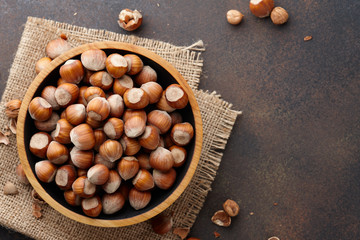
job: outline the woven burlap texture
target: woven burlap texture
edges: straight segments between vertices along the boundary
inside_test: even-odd
[[[188,47],[178,46],[159,41],[100,30],[90,29],[38,18],[28,17],[14,60],[0,105],[0,117],[3,129],[8,124],[8,120],[4,114],[4,104],[11,99],[23,97],[29,85],[35,77],[34,66],[37,60],[45,55],[44,49],[48,41],[58,37],[62,32],[68,36],[68,40],[74,47],[83,44],[96,41],[104,41],[108,40],[132,43],[146,48],[156,53],[174,65],[188,82],[194,92],[200,107],[203,123],[203,148],[199,164],[191,183],[180,197],[167,211],[174,211],[174,226],[191,228],[205,200],[207,193],[211,190],[211,186],[222,158],[221,150],[224,149],[234,123],[239,112],[231,109],[231,104],[224,101],[215,93],[209,93],[197,89],[203,64],[200,54],[204,49],[202,40]],[[149,223],[145,222],[133,226],[118,228],[105,228],[89,226],[72,220],[62,215],[47,205],[43,206],[43,217],[37,221],[32,215],[32,200],[30,194],[32,188],[19,183],[15,175],[15,168],[19,162],[14,134],[10,139],[10,146],[0,145],[0,171],[1,175],[0,182],[1,187],[8,181],[15,183],[21,193],[13,196],[5,196],[1,191],[0,198],[0,224],[36,239],[164,239],[179,239],[179,237],[171,233],[161,236],[153,233]]]

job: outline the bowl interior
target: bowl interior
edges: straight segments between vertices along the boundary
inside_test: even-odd
[[[176,168],[177,174],[176,182],[174,184],[170,189],[165,191],[157,188],[152,191],[152,198],[148,206],[140,210],[134,210],[127,201],[120,212],[110,215],[106,215],[102,213],[95,219],[114,220],[128,219],[140,215],[157,207],[168,198],[169,198],[181,183],[191,164],[191,161],[193,157],[195,143],[194,138],[191,143],[186,147],[188,155],[186,163],[181,168]],[[41,159],[32,154],[29,149],[29,144],[31,136],[39,131],[35,127],[34,123],[27,111],[24,123],[24,143],[27,159],[32,172],[36,177],[34,169],[35,163]],[[177,82],[175,78],[165,69],[161,65],[138,52],[134,53],[141,57],[144,65],[148,65],[155,69],[158,75],[158,82],[164,89],[169,85]],[[43,189],[57,202],[65,208],[78,214],[87,217],[82,211],[80,207],[73,207],[66,203],[63,196],[63,192],[57,187],[55,183],[45,183],[38,181]],[[40,96],[41,92],[46,86],[51,85],[56,86],[56,83],[59,77],[59,69],[62,64],[61,64],[48,74],[39,86],[32,97]],[[189,103],[187,107],[178,111],[182,114],[184,121],[190,122],[193,126],[196,133],[193,109],[191,107]],[[103,49],[106,53],[108,55],[112,53],[128,54],[133,52],[124,50],[112,49]],[[80,59],[80,54],[72,58],[75,59]],[[151,107],[146,109],[151,111]]]

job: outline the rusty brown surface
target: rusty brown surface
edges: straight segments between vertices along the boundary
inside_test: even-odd
[[[206,51],[202,54],[204,61],[204,70],[201,80],[200,88],[218,92],[226,100],[233,103],[235,109],[243,110],[244,114],[236,123],[227,147],[217,176],[203,208],[190,234],[201,239],[214,239],[213,232],[218,231],[223,239],[266,239],[275,235],[282,239],[360,239],[360,97],[360,20],[359,16],[360,2],[356,0],[308,0],[304,1],[278,0],[275,5],[288,9],[290,20],[285,26],[274,26],[269,19],[258,19],[252,16],[248,8],[248,1],[203,1],[199,0],[173,1],[68,1],[20,1],[0,0],[0,56],[0,88],[4,89],[8,74],[27,16],[43,17],[87,27],[126,33],[118,27],[116,20],[119,11],[124,7],[142,10],[144,18],[143,25],[134,34],[145,37],[158,39],[180,45],[189,45],[201,38],[206,45]],[[236,200],[240,206],[240,215],[232,220],[232,226],[226,229],[215,226],[210,219],[228,197]],[[231,26],[226,21],[226,11],[233,8],[238,9],[246,16],[240,26]],[[1,239],[25,239],[19,235],[0,230]],[[312,35],[312,41],[304,42],[304,37]]]

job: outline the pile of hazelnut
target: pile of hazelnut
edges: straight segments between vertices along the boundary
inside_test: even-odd
[[[55,86],[47,86],[41,91],[41,96],[33,98],[29,105],[28,111],[38,131],[30,139],[29,148],[32,154],[42,159],[35,164],[35,174],[40,181],[47,183],[54,181],[59,188],[64,191],[64,197],[67,203],[73,206],[81,206],[83,211],[87,216],[96,217],[101,213],[112,214],[123,208],[126,199],[135,210],[145,208],[150,202],[153,189],[169,190],[175,182],[177,173],[174,168],[182,166],[186,160],[187,152],[185,146],[191,142],[194,134],[193,126],[189,122],[184,122],[181,114],[175,110],[185,108],[188,103],[188,96],[180,84],[171,84],[164,90],[157,82],[157,72],[149,66],[144,66],[142,59],[134,54],[121,55],[117,53],[107,54],[98,48],[82,52],[80,59],[68,59],[59,69],[60,78]],[[66,49],[67,40],[57,39],[48,43],[46,53],[51,59]]]

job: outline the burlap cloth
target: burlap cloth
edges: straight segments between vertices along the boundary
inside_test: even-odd
[[[195,93],[202,114],[204,139],[202,152],[199,164],[191,183],[180,197],[167,211],[174,211],[174,226],[191,228],[210,190],[222,157],[221,149],[224,149],[236,118],[240,112],[231,109],[231,104],[221,100],[219,95],[202,91],[197,89],[203,64],[200,54],[204,49],[202,40],[188,47],[174,45],[159,41],[100,30],[90,29],[33,17],[29,17],[25,26],[9,75],[6,87],[1,101],[0,116],[2,128],[9,123],[4,113],[4,104],[9,100],[16,98],[22,99],[29,85],[35,77],[34,65],[37,60],[45,55],[44,49],[48,41],[57,37],[62,33],[66,34],[70,43],[75,46],[91,42],[108,40],[126,42],[142,46],[156,53],[174,65],[187,81]],[[0,181],[1,189],[8,180],[16,184],[20,193],[13,196],[5,196],[1,190],[0,197],[0,224],[36,239],[165,239],[179,239],[179,237],[171,233],[161,236],[153,233],[150,224],[146,222],[127,227],[117,228],[105,228],[89,226],[72,220],[62,215],[47,205],[43,206],[43,217],[38,220],[32,216],[32,200],[30,193],[32,188],[19,183],[15,175],[15,168],[19,162],[15,135],[10,137],[10,146],[0,145]]]

